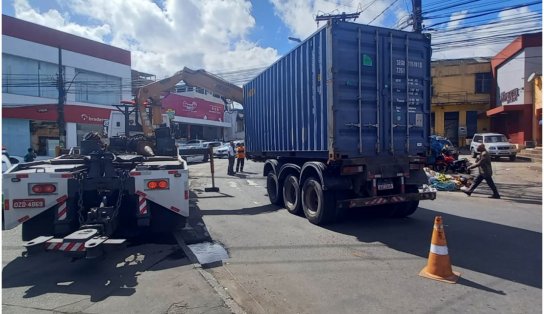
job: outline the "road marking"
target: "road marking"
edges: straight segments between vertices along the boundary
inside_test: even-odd
[[[233,181],[228,181],[229,186],[233,188],[236,188],[237,187],[237,183]]]
[[[248,185],[253,186],[258,186],[260,185],[252,180],[247,179],[246,182],[247,180]]]

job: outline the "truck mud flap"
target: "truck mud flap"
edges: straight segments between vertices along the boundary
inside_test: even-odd
[[[434,200],[436,197],[436,190],[431,189],[425,190],[420,189],[420,193],[412,193],[382,196],[363,198],[349,199],[336,202],[338,208],[348,208],[363,207],[374,206],[397,203],[420,200]]]
[[[41,236],[34,239],[23,244],[26,249],[25,255],[30,256],[48,251],[61,252],[70,257],[91,259],[99,257],[110,251],[117,249],[121,249],[126,247],[126,239],[110,239],[107,237],[97,235],[95,229],[81,229],[63,238],[55,238],[51,236]]]

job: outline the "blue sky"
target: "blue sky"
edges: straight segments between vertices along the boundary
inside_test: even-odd
[[[132,51],[132,63],[134,69],[164,77],[186,66],[193,68],[203,68],[215,73],[226,73],[247,71],[239,75],[247,76],[269,65],[297,45],[287,37],[304,39],[319,28],[314,20],[316,14],[364,11],[356,22],[371,25],[410,30],[407,23],[411,9],[411,0],[205,0],[4,0],[1,5],[4,14]],[[454,58],[476,56],[493,56],[512,39],[505,37],[503,41],[488,41],[492,30],[514,35],[518,32],[526,30],[531,31],[541,29],[541,1],[530,6],[503,11],[496,8],[514,6],[531,1],[511,0],[496,1],[488,0],[474,0],[469,3],[459,0],[442,1],[436,0],[423,0],[423,12],[428,11],[426,25],[439,24],[430,31],[437,48],[433,54],[434,58]],[[471,45],[470,49],[449,46],[450,42],[465,41]],[[487,10],[493,13],[480,17],[470,16]],[[493,30],[486,27],[486,23],[495,23]],[[234,79],[243,80],[243,76]]]

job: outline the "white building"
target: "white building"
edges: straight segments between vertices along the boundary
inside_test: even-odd
[[[58,76],[60,59],[62,65],[66,94],[64,110],[64,119],[66,123],[66,147],[78,146],[83,135],[90,131],[102,132],[104,120],[108,119],[110,111],[123,99],[131,99],[131,56],[129,51],[114,47],[4,15],[2,15],[2,143],[12,155],[24,155],[29,147],[33,148],[41,155],[53,156],[59,141],[58,112],[59,106]]]

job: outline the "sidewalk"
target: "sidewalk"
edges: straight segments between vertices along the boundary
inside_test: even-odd
[[[533,203],[537,202],[542,203],[542,164],[520,159],[513,162],[505,158],[492,161],[493,179],[496,184],[502,198],[524,200]],[[471,163],[475,163],[475,159],[468,155],[462,155],[458,158],[467,158]],[[483,182],[477,189],[488,189],[488,185]]]

